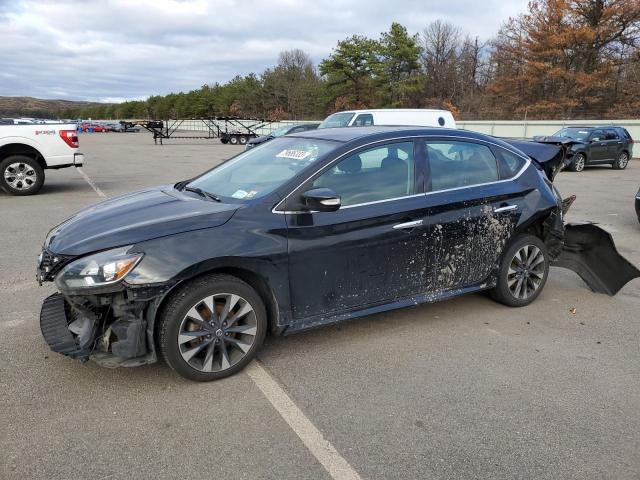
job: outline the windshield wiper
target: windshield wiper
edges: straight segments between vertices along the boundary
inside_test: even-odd
[[[218,196],[212,193],[208,192],[196,187],[192,187],[188,186],[185,185],[181,190],[182,190],[195,193],[203,197],[208,198],[215,201],[220,202],[222,201]]]

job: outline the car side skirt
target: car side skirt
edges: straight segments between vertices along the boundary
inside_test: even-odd
[[[346,312],[340,312],[327,315],[322,315],[296,320],[296,322],[284,327],[279,333],[284,336],[291,334],[370,315],[398,309],[410,307],[428,303],[432,303],[470,293],[472,293],[493,288],[496,284],[496,277],[491,278],[479,284],[467,287],[409,296],[387,303],[370,306],[364,308]]]

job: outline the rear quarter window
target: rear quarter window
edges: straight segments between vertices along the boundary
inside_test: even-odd
[[[524,167],[526,160],[520,156],[503,149],[499,149],[497,153],[500,178],[502,180],[512,178]]]

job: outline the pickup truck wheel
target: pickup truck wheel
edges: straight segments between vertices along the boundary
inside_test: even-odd
[[[622,152],[618,157],[614,163],[613,162],[612,167],[615,169],[621,170],[626,168],[628,164],[629,160],[629,156],[627,152]]]
[[[44,182],[45,177],[44,170],[37,161],[29,157],[21,155],[13,155],[6,158],[0,162],[0,186],[9,194],[19,196],[33,195],[40,190]]]
[[[576,155],[569,168],[571,171],[578,172],[582,172],[584,169],[586,161],[586,158],[584,154],[580,153]]]
[[[490,291],[491,298],[508,306],[517,307],[525,306],[534,301],[543,289],[547,279],[549,268],[549,259],[546,247],[543,241],[533,235],[526,234],[517,237],[504,254],[502,258],[498,275],[498,281],[496,287]]]
[[[169,300],[160,320],[158,337],[160,349],[167,364],[183,377],[197,381],[211,381],[226,377],[240,371],[253,359],[263,342],[267,328],[266,309],[260,297],[253,288],[239,279],[228,275],[214,274],[205,276],[188,283],[174,294]]]

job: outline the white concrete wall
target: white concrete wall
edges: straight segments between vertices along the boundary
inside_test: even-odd
[[[499,137],[516,138],[530,138],[536,135],[551,135],[563,127],[575,125],[584,126],[592,125],[594,126],[615,125],[625,127],[634,139],[640,140],[640,120],[536,120],[532,121],[457,121],[458,128],[464,129],[487,134]]]

